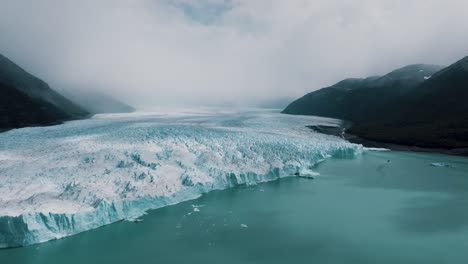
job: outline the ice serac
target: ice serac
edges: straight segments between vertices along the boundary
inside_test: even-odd
[[[308,129],[306,125],[337,125],[339,121],[313,117],[285,116],[269,111],[219,111],[209,111],[168,113],[138,113],[118,115],[101,115],[89,120],[76,121],[53,127],[17,129],[0,135],[0,233],[0,247],[22,246],[64,237],[125,219],[134,218],[149,210],[195,198],[206,192],[246,184],[254,184],[311,171],[314,165],[330,157],[344,158],[353,157],[362,151],[362,146],[349,143],[339,138],[315,133]]]

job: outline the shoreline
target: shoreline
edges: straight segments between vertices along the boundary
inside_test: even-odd
[[[64,123],[72,121],[84,120],[92,118],[95,115],[93,114],[89,114],[89,115],[82,117],[74,118],[59,120],[52,122],[41,124],[31,124],[23,126],[15,127],[0,127],[0,133],[2,133],[16,129],[29,128],[46,127],[50,127],[64,124]]]
[[[351,128],[351,123],[343,120],[343,125],[337,127],[329,126],[323,126],[319,125],[315,126],[306,126],[316,132],[328,135],[338,136],[352,143],[359,144],[363,145],[364,147],[375,148],[384,148],[392,150],[401,151],[423,152],[430,153],[436,153],[457,156],[468,156],[468,148],[458,148],[454,149],[440,148],[431,148],[415,146],[404,145],[387,142],[382,142],[370,140],[361,137],[357,135],[346,133],[346,129]]]

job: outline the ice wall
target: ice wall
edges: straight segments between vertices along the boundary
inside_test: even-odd
[[[245,111],[215,112],[205,111],[184,113],[139,113],[128,115],[106,115],[53,127],[18,129],[0,135],[0,247],[22,246],[67,236],[121,220],[138,216],[148,210],[194,198],[212,190],[273,180],[303,172],[329,157],[347,158],[356,156],[362,151],[362,147],[334,137],[315,133],[304,127],[308,125],[337,125],[337,120],[308,117],[294,117],[266,111]]]

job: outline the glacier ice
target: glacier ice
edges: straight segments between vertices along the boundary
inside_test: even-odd
[[[353,157],[362,152],[362,146],[349,143],[337,137],[318,134],[308,129],[305,125],[338,125],[338,120],[314,117],[288,116],[271,111],[251,110],[216,110],[211,110],[140,113],[111,115],[98,115],[91,119],[69,122],[59,126],[17,129],[0,134],[0,247],[22,246],[64,237],[125,219],[136,219],[148,210],[196,198],[209,191],[245,184],[249,185],[311,171],[311,167],[329,157]]]

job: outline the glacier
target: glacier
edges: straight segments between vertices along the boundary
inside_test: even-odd
[[[287,116],[271,110],[241,109],[182,109],[178,110],[98,115],[90,119],[69,122],[55,126],[16,129],[0,134],[0,248],[23,246],[65,237],[125,219],[134,219],[150,210],[196,198],[209,191],[224,189],[240,185],[249,185],[312,172],[314,165],[331,157],[340,158],[352,158],[363,152],[363,147],[336,137],[316,133],[305,127],[309,125],[339,125],[341,121],[333,119],[301,116]]]

